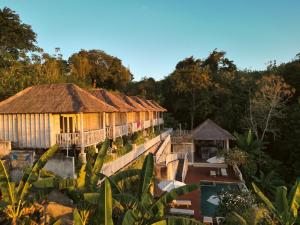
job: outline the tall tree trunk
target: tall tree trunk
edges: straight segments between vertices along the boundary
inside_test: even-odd
[[[12,221],[12,225],[17,225],[17,218],[13,218]]]

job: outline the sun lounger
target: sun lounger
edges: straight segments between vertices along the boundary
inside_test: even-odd
[[[207,225],[213,225],[213,218],[212,217],[204,216],[203,219],[203,223]]]
[[[222,176],[228,176],[227,170],[224,168],[222,168],[221,171]]]
[[[223,217],[216,217],[216,219],[217,225],[221,225],[224,224],[225,220],[225,218]]]
[[[193,216],[194,214],[194,210],[187,209],[171,208],[170,209],[170,213],[174,214],[189,215]]]
[[[212,170],[210,172],[210,176],[216,176],[216,171]]]
[[[183,206],[190,207],[191,205],[191,201],[189,200],[173,200],[172,203],[174,206]]]

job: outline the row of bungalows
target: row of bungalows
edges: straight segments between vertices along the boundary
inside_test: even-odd
[[[85,147],[98,144],[106,138],[113,139],[155,126],[159,126],[163,125],[163,112],[167,111],[156,102],[107,91],[103,89],[95,89],[88,91],[70,83],[65,84],[51,84],[32,86],[1,102],[0,103],[0,140],[8,140],[12,142],[14,149],[45,149],[57,143],[62,148],[76,147],[84,150]]]

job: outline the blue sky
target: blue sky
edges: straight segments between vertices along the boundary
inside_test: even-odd
[[[199,58],[204,58],[215,48],[226,51],[228,57],[234,61],[240,69],[264,69],[268,60],[276,60],[280,62],[290,61],[300,50],[300,0],[194,0],[67,0],[0,0],[0,7],[8,6],[19,14],[23,22],[30,24],[38,36],[38,45],[50,53],[54,53],[54,47],[60,47],[65,59],[73,53],[82,49],[100,49],[121,59],[124,65],[129,66],[137,81],[144,76],[151,76],[160,79],[172,72],[177,62],[184,58],[192,55]]]

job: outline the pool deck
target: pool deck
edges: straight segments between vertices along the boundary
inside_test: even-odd
[[[220,176],[216,176],[214,177],[210,176],[210,171],[213,170],[217,171],[217,168],[207,167],[199,167],[189,166],[187,174],[185,181],[186,184],[194,184],[194,183],[198,184],[203,181],[217,182],[226,183],[236,183],[240,182],[238,178],[235,176],[234,171],[230,168],[227,169],[228,175],[227,177]],[[200,210],[200,201],[201,193],[200,189],[199,189],[185,195],[179,197],[178,199],[180,199],[191,200],[192,206],[189,208],[194,210],[195,212],[195,218],[199,220],[203,218],[202,217]]]

